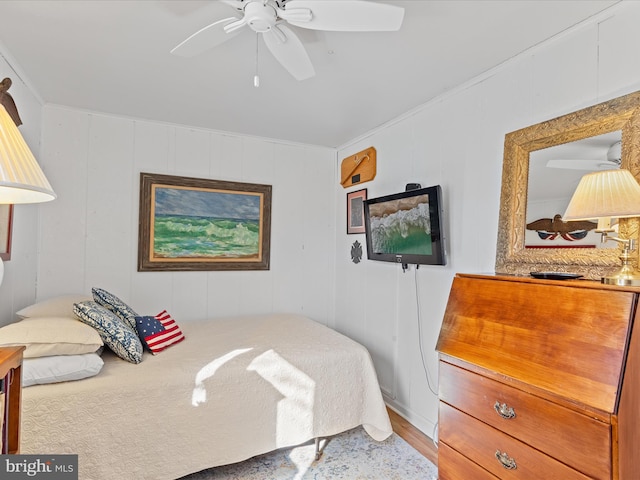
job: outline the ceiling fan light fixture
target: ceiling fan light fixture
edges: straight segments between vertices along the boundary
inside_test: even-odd
[[[276,9],[267,2],[256,1],[246,4],[244,12],[245,14],[244,19],[247,25],[255,32],[264,33],[270,31],[275,26],[277,19]]]

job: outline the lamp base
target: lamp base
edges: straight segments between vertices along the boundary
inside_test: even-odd
[[[610,238],[623,243],[623,250],[619,257],[621,261],[621,267],[615,274],[601,278],[601,283],[605,284],[623,286],[640,286],[640,272],[637,271],[634,265],[637,264],[637,258],[631,257],[631,252],[635,247],[635,239],[625,240],[617,239],[613,237],[608,237]]]
[[[624,258],[622,267],[617,272],[609,276],[601,278],[601,283],[605,284],[623,286],[640,286],[640,273],[630,263],[628,258]]]
[[[631,277],[624,275],[619,276],[615,274],[614,276],[604,277],[601,278],[601,283],[605,284],[623,286],[640,286],[640,276]]]

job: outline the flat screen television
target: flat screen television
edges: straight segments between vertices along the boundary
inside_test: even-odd
[[[431,265],[445,265],[446,263],[442,222],[442,200],[441,187],[438,185],[425,188],[421,188],[381,197],[369,199],[364,202],[365,229],[368,259],[404,264]]]

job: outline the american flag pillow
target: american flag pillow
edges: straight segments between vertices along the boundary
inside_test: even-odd
[[[177,324],[167,311],[165,310],[155,316],[141,316],[135,317],[138,335],[143,344],[154,354],[158,353],[168,347],[181,341],[185,338],[182,332]]]

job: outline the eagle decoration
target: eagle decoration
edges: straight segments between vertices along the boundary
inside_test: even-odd
[[[593,230],[597,227],[597,223],[587,220],[563,221],[561,214],[557,214],[552,218],[542,218],[534,221],[526,225],[526,229],[536,231],[540,239],[545,240],[555,240],[558,236],[568,241],[574,241],[584,239],[589,231]]]

